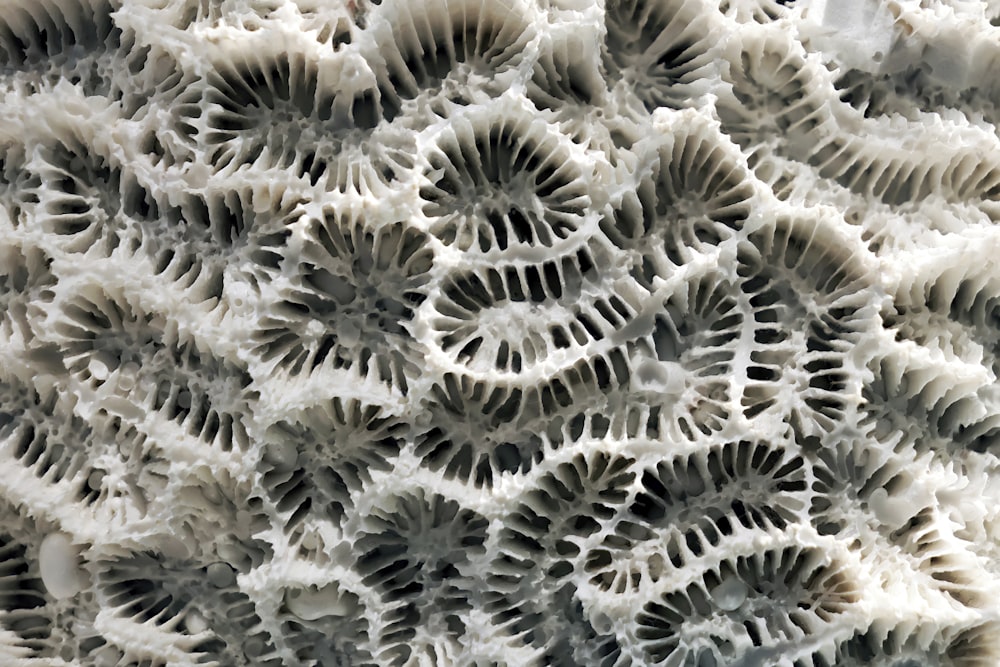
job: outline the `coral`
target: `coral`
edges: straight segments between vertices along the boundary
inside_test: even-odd
[[[22,667],[505,665],[717,667],[986,666],[1000,664],[1000,108],[1000,3],[926,0],[0,0],[0,664]]]

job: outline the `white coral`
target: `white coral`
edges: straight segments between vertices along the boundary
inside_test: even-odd
[[[660,665],[679,666],[1000,665],[1000,234],[997,2],[888,0],[9,0],[0,3],[0,647],[3,665]]]

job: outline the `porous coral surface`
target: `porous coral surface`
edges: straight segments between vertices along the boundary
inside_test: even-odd
[[[14,667],[536,665],[716,667],[989,666],[1000,664],[1000,77],[1000,3],[954,0],[3,0],[0,4],[0,663]]]

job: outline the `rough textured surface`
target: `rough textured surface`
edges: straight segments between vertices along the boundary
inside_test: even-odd
[[[1000,663],[1000,135],[1000,4],[994,1],[752,0],[3,0],[0,20],[0,663],[13,666],[322,665],[992,666]]]

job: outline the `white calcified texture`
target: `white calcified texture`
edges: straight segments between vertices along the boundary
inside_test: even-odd
[[[0,658],[2,666],[667,665],[674,667],[993,666],[1000,664],[1000,112],[1000,2],[933,1],[577,0],[2,0],[0,10]]]

